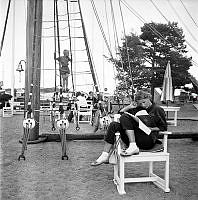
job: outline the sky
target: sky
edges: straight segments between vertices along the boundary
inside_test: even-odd
[[[167,23],[167,20],[173,22],[178,22],[178,26],[183,29],[187,44],[188,56],[192,56],[193,64],[189,71],[194,77],[198,79],[198,41],[197,37],[198,33],[198,15],[197,10],[198,4],[197,0],[120,0],[123,17],[123,22],[122,19],[119,4],[119,0],[112,0],[115,18],[116,27],[113,27],[111,11],[110,0],[93,0],[99,17],[103,31],[113,56],[116,56],[116,39],[115,35],[117,35],[119,45],[121,45],[121,40],[124,36],[124,31],[127,35],[131,33],[140,34],[140,28],[146,23],[152,22],[161,23]],[[19,61],[26,59],[26,21],[27,11],[26,0],[15,0],[15,13],[13,9],[14,5],[12,0],[7,26],[2,53],[0,60],[0,81],[3,80],[5,89],[13,86],[13,82],[16,88],[24,87],[25,72],[21,72],[21,81],[19,73],[16,71]],[[81,0],[81,7],[87,35],[101,92],[106,87],[110,93],[115,89],[115,69],[107,60],[104,56],[110,57],[109,53],[94,13],[91,0]],[[54,51],[53,22],[48,22],[53,20],[53,0],[43,0],[43,28],[41,64],[42,71],[41,76],[41,87],[53,87],[55,83],[54,78],[54,61],[53,57]],[[77,75],[74,81],[80,83],[84,82],[88,85],[81,88],[84,90],[91,90],[92,84],[91,78],[88,78],[89,75],[83,75],[79,71],[89,70],[85,64],[76,64],[83,59],[85,60],[86,54],[77,53],[75,50],[72,55],[75,57],[76,63],[74,66]],[[59,23],[61,39],[60,43],[61,55],[63,50],[69,48],[69,43],[66,36],[68,32],[64,21]],[[8,0],[0,0],[0,37],[2,38],[4,24],[7,10]],[[66,9],[64,0],[58,0],[59,10],[59,19],[65,19]],[[81,34],[77,23],[71,22],[71,26],[72,34],[76,36]],[[79,49],[83,48],[83,42],[79,40],[72,40],[73,49]],[[74,3],[70,5],[70,10],[74,12],[77,9]],[[15,28],[13,28],[13,12],[15,17]],[[69,79],[69,85],[71,88],[71,76]],[[11,73],[14,68],[14,77]]]

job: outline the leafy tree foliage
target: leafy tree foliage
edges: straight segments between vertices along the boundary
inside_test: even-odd
[[[173,80],[173,86],[176,87],[184,85],[189,82],[189,75],[188,70],[192,64],[191,63],[191,58],[188,58],[184,55],[187,53],[186,48],[185,41],[182,29],[177,27],[177,23],[173,22],[174,23],[163,24],[159,24],[151,22],[153,23],[145,24],[141,29],[142,33],[139,37],[143,40],[143,44],[145,47],[145,54],[147,58],[153,63],[155,62],[153,77],[153,87],[159,87],[162,85],[164,73],[168,60],[170,60]]]
[[[186,84],[190,82],[188,70],[192,64],[191,63],[191,59],[186,56],[187,51],[186,48],[185,41],[182,29],[177,26],[177,23],[160,24],[152,22],[144,25],[141,29],[141,34],[139,37],[132,33],[124,39],[121,47],[119,47],[120,53],[120,58],[113,60],[116,66],[117,72],[118,70],[117,79],[119,80],[119,84],[117,88],[118,91],[123,90],[126,94],[130,94],[132,91],[132,85],[134,88],[151,87],[162,87],[164,73],[169,59],[171,64],[171,69],[173,80],[173,85],[175,88]]]
[[[114,61],[116,65],[116,68],[118,72],[116,78],[118,79],[119,83],[118,87],[117,88],[118,92],[116,93],[125,93],[125,97],[126,96],[133,94],[134,90],[134,88],[138,88],[141,86],[148,86],[147,79],[147,74],[151,73],[150,69],[144,65],[145,61],[144,56],[144,50],[142,46],[141,47],[141,42],[138,36],[131,34],[130,36],[126,36],[126,38],[124,39],[121,47],[119,47],[120,55],[120,59]]]

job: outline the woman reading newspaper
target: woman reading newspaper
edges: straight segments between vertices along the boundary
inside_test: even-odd
[[[104,163],[108,163],[109,157],[110,157],[115,140],[115,133],[120,131],[121,139],[125,144],[127,148],[120,153],[124,156],[130,156],[134,154],[139,154],[139,148],[146,150],[153,148],[156,143],[158,137],[159,131],[167,131],[167,124],[164,110],[162,108],[151,101],[151,94],[146,91],[141,90],[136,93],[135,98],[135,102],[133,102],[129,105],[120,110],[121,115],[120,122],[111,122],[108,128],[107,133],[104,139],[105,143],[102,154],[98,158],[98,159],[91,163],[92,166],[96,166]]]

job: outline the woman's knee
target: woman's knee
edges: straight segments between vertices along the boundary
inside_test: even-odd
[[[115,122],[114,121],[110,123],[108,129],[113,130],[118,129],[116,128],[120,127],[120,123],[116,122]]]
[[[123,114],[120,119],[120,123],[123,129],[126,130],[134,130],[135,127],[139,125],[138,124],[132,117],[127,114]]]
[[[117,132],[118,126],[119,123],[117,122],[111,122],[109,126],[106,134],[104,139],[107,143],[112,144],[114,144],[115,138],[115,133]]]

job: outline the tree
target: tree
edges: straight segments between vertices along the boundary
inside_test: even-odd
[[[165,24],[156,23],[152,22],[144,25],[141,29],[142,33],[140,37],[143,41],[143,46],[147,48],[145,48],[145,54],[146,58],[152,62],[152,71],[153,69],[152,78],[152,87],[159,87],[162,85],[164,73],[168,60],[170,60],[173,79],[173,87],[178,87],[190,82],[188,70],[192,64],[191,63],[191,58],[188,58],[185,56],[187,52],[186,48],[185,41],[182,29],[178,27],[176,22]]]
[[[116,60],[115,58],[113,61],[115,64],[118,73],[117,74],[116,78],[118,79],[119,83],[117,87],[117,93],[121,93],[125,96],[128,96],[134,93],[134,88],[138,88],[141,86],[148,86],[149,82],[147,80],[147,73],[151,73],[149,68],[144,65],[145,61],[144,56],[143,57],[144,50],[142,46],[140,45],[141,43],[139,37],[132,33],[124,39],[121,47],[119,47],[120,55],[120,59]]]
[[[152,94],[154,91],[154,87],[161,87],[163,82],[164,73],[168,60],[170,60],[173,79],[173,86],[176,87],[184,85],[190,82],[188,70],[192,64],[191,63],[191,59],[186,56],[187,51],[184,43],[185,41],[182,29],[177,26],[177,23],[160,24],[152,22],[144,25],[141,29],[142,33],[139,37],[133,34],[126,36],[126,39],[123,39],[122,47],[119,47],[120,53],[120,59],[112,61],[116,64],[116,68],[118,72],[117,77],[119,81],[118,90],[122,90],[126,91],[132,84],[136,88],[147,87],[151,87]]]

